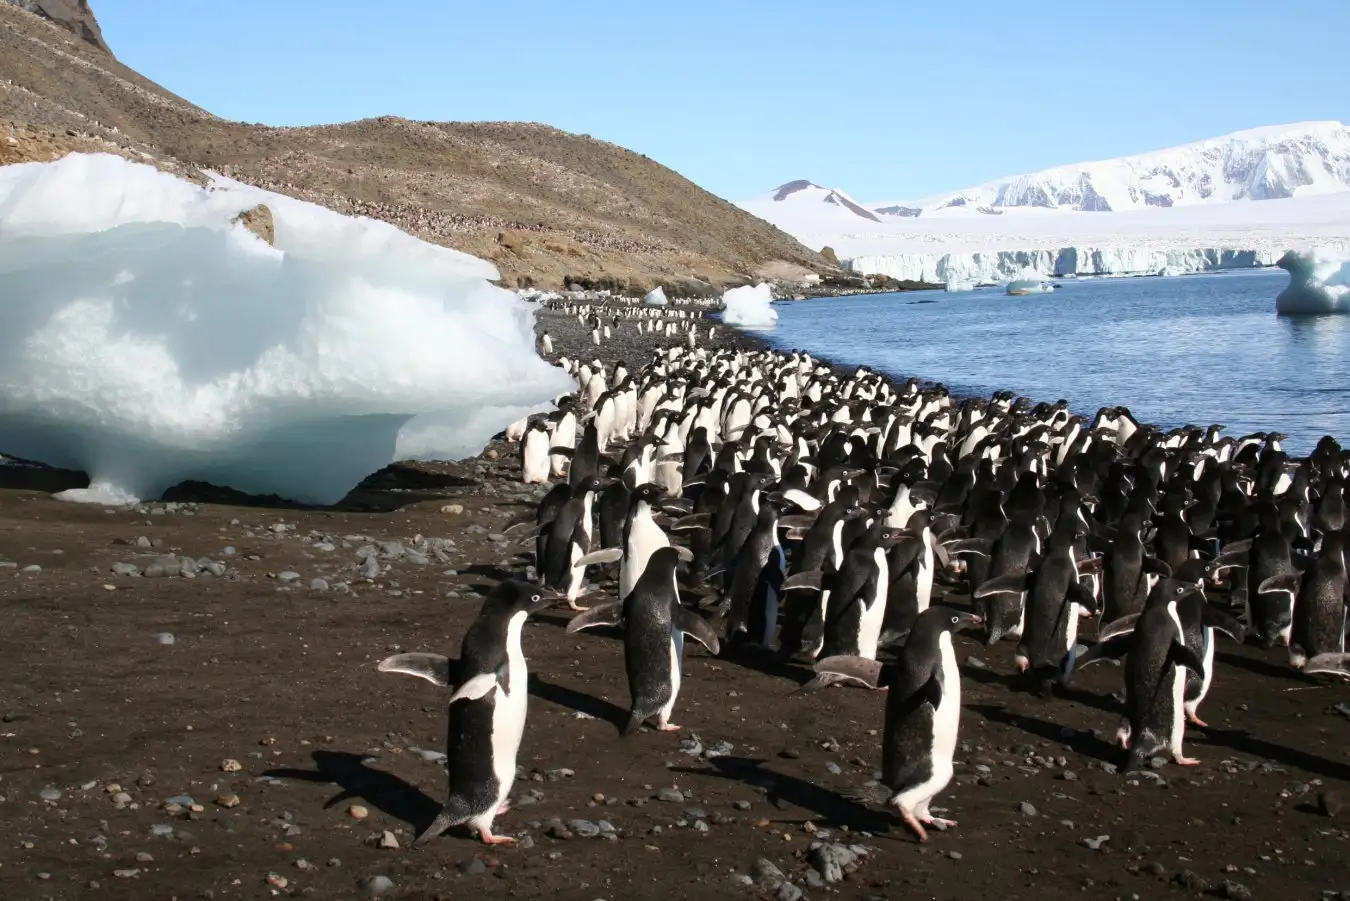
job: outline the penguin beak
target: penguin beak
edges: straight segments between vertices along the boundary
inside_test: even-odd
[[[563,602],[566,600],[566,594],[552,589],[538,589],[539,601],[534,605],[534,609],[545,609]]]
[[[958,630],[971,626],[981,625],[984,619],[979,615],[972,613],[964,613],[959,616],[959,621],[957,625]]]

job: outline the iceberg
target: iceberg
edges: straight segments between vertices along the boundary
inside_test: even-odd
[[[772,290],[768,282],[753,286],[744,286],[728,290],[723,296],[724,311],[722,317],[725,324],[751,328],[770,328],[776,325],[779,313],[772,307]]]
[[[1096,275],[1155,275],[1164,270],[1176,274],[1268,267],[1275,265],[1280,251],[1266,249],[1214,248],[1164,248],[1130,245],[1110,246],[1063,246],[1054,249],[956,252],[939,254],[913,253],[856,256],[842,261],[842,267],[860,275],[885,275],[896,279],[940,283],[952,280],[967,280],[979,283],[1004,283],[1028,269],[1057,277]]]
[[[1276,312],[1285,315],[1342,313],[1350,312],[1350,255],[1319,248],[1308,252],[1288,251],[1276,264],[1290,273],[1290,284],[1276,297]]]
[[[974,291],[975,284],[972,280],[953,277],[945,281],[944,290],[949,293],[966,292]]]
[[[472,453],[527,409],[541,409],[576,382],[534,353],[534,307],[489,281],[500,277],[491,263],[416,239],[384,222],[352,217],[216,176],[206,188],[109,154],[72,154],[54,162],[0,167],[0,450],[8,454],[89,473],[92,487],[66,498],[109,503],[158,497],[170,486],[189,479],[316,504],[334,504],[366,476],[409,453],[454,459]],[[271,211],[275,235],[271,245],[235,220],[261,203]]]
[[[647,306],[656,307],[664,307],[668,305],[668,300],[661,286],[658,286],[643,297],[643,304]]]

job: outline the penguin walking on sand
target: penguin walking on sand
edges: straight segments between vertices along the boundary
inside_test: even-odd
[[[684,639],[688,634],[714,655],[719,653],[718,639],[706,621],[681,605],[676,574],[679,556],[675,548],[665,547],[653,552],[636,584],[624,600],[595,606],[572,619],[565,630],[569,633],[598,626],[623,626],[624,632],[625,665],[631,699],[630,717],[623,731],[624,736],[632,734],[653,717],[657,718],[656,728],[661,731],[675,731],[680,728],[669,721],[680,689]]]
[[[446,753],[449,778],[448,799],[437,817],[417,838],[412,847],[420,847],[450,828],[467,823],[486,845],[512,843],[516,839],[492,833],[493,820],[507,810],[507,800],[516,775],[516,759],[526,720],[528,694],[526,662],[521,645],[521,633],[527,617],[557,597],[525,582],[510,581],[499,584],[485,599],[478,616],[463,637],[459,660],[431,653],[402,653],[384,659],[378,666],[379,671],[412,675],[454,691],[450,698]]]
[[[1130,631],[1115,635],[1094,645],[1079,656],[1074,648],[1066,657],[1062,676],[1066,679],[1076,670],[1098,659],[1126,659],[1125,688],[1126,717],[1117,734],[1117,740],[1128,753],[1125,771],[1138,769],[1160,751],[1167,750],[1178,765],[1196,765],[1200,761],[1184,756],[1183,741],[1186,722],[1184,706],[1187,671],[1204,675],[1204,662],[1186,645],[1185,632],[1178,604],[1199,590],[1196,586],[1168,579],[1155,586],[1154,595]]]
[[[904,822],[924,843],[928,840],[926,825],[943,830],[958,824],[931,815],[930,801],[948,785],[954,773],[953,755],[956,747],[961,709],[960,673],[952,642],[952,632],[980,622],[980,617],[940,605],[929,607],[917,617],[897,661],[889,665],[859,657],[829,657],[816,662],[815,671],[860,682],[873,688],[888,688],[882,744],[882,783],[889,791],[885,802],[897,808]]]

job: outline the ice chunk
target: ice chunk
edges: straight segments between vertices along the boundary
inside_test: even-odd
[[[724,310],[722,318],[726,324],[752,328],[766,328],[775,326],[778,318],[777,311],[771,306],[772,292],[770,285],[765,282],[755,286],[744,286],[729,290],[723,295]]]
[[[643,299],[643,304],[647,306],[663,307],[668,305],[668,300],[661,286],[658,286],[646,294]]]
[[[1350,256],[1325,249],[1315,249],[1309,252],[1289,251],[1276,264],[1290,273],[1290,284],[1276,297],[1276,310],[1278,314],[1318,314],[1350,312]]]
[[[1038,272],[1032,269],[1025,269],[1007,283],[1006,290],[1008,294],[1017,296],[1034,294],[1049,293],[1054,290],[1054,286],[1045,281],[1043,276]]]
[[[217,177],[209,190],[116,156],[75,154],[56,162],[0,167],[0,449],[9,454],[88,472],[94,487],[70,499],[108,501],[155,497],[181,480],[192,479],[314,503],[335,503],[364,477],[398,458],[401,449],[453,458],[474,451],[527,408],[537,409],[575,382],[534,353],[533,306],[487,281],[499,277],[491,263],[414,238],[385,223],[345,215]],[[261,202],[270,206],[275,225],[275,248],[230,220]]]
[[[945,283],[944,288],[946,292],[952,293],[973,291],[975,286],[973,281],[967,279],[955,278],[949,278]]]

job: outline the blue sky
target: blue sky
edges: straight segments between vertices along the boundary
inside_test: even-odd
[[[737,201],[800,177],[845,190],[864,201],[909,199],[1049,166],[1145,151],[1253,126],[1316,119],[1350,120],[1350,81],[1343,53],[1350,23],[1348,0],[1295,0],[1275,5],[1254,0],[968,2],[740,0],[497,0],[404,0],[387,4],[341,0],[175,0],[172,11],[145,0],[92,0],[106,38],[123,63],[221,117],[279,125],[315,124],[389,114],[429,120],[529,120],[611,141],[652,157],[723,197]]]

